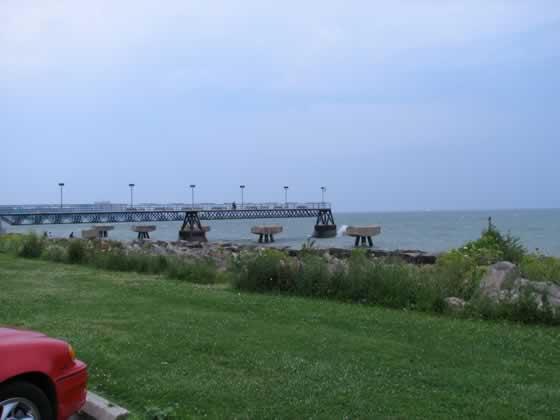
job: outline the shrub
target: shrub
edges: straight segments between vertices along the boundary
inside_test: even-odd
[[[240,289],[254,291],[293,291],[295,288],[295,276],[297,269],[291,260],[283,253],[279,251],[271,249],[267,249],[253,255],[247,254],[239,257],[233,266],[237,271],[235,276],[234,285]]]
[[[187,281],[192,283],[203,284],[213,284],[217,282],[216,268],[212,264],[205,262],[189,262],[175,256],[169,263],[167,273],[168,278]]]
[[[416,267],[412,266],[407,266],[403,263],[376,261],[366,264],[362,282],[359,289],[355,291],[355,294],[360,292],[363,286],[365,289],[365,294],[366,298],[369,303],[375,303],[394,308],[407,308],[416,305],[417,289],[420,287],[426,287],[423,283],[415,281],[415,274]]]
[[[500,319],[526,323],[537,323],[552,324],[556,325],[560,324],[560,316],[554,313],[545,296],[540,307],[537,302],[533,293],[530,287],[526,287],[521,289],[519,296],[509,301],[505,301],[496,302],[489,298],[484,296],[476,296],[472,299],[467,308],[467,315],[491,320]]]
[[[299,269],[294,277],[295,287],[294,291],[301,295],[308,296],[329,296],[332,291],[330,280],[331,276],[326,263],[321,256],[307,254],[301,259],[301,263]]]
[[[129,271],[129,267],[127,255],[123,251],[117,250],[106,252],[95,252],[91,261],[92,265],[98,268],[109,270],[120,271]]]
[[[513,236],[509,233],[504,235],[496,228],[494,224],[490,221],[488,229],[483,231],[481,236],[478,240],[467,242],[459,251],[466,255],[474,259],[477,265],[490,265],[501,260],[505,260],[514,263],[518,264],[526,253],[526,251],[519,238]]]
[[[531,254],[523,257],[520,264],[520,270],[523,276],[528,279],[534,281],[551,281],[560,284],[560,259],[553,257],[548,257],[541,254]]]
[[[310,237],[306,239],[306,240],[302,245],[300,251],[300,255],[303,256],[311,254],[313,254],[316,249],[316,241]]]
[[[7,253],[18,254],[25,236],[19,234],[15,234],[11,233],[13,234],[8,234],[0,237],[0,252]]]
[[[354,250],[346,268],[343,264],[332,268],[324,258],[313,254],[304,254],[300,261],[287,258],[286,255],[272,250],[267,250],[256,255],[246,255],[233,261],[233,269],[237,272],[233,283],[237,288],[253,291],[274,291],[289,292],[304,296],[334,298],[363,303],[379,304],[395,308],[418,307],[425,310],[441,311],[444,306],[444,289],[423,269],[397,261],[383,260],[370,260],[364,250]]]
[[[79,239],[75,239],[70,242],[67,249],[67,254],[68,262],[75,264],[84,262],[86,255],[86,247],[83,241]]]
[[[34,233],[29,233],[31,234],[25,235],[21,243],[21,247],[19,248],[18,255],[25,258],[39,258],[43,252],[45,245],[45,241]]]
[[[478,288],[479,283],[489,265],[505,260],[518,264],[524,260],[526,251],[519,239],[508,234],[504,235],[490,222],[489,226],[477,241],[469,241],[464,246],[444,254],[437,259],[436,270],[433,275],[439,278],[438,287],[442,288],[444,294],[448,296],[455,296],[467,300],[471,298]]]
[[[480,266],[477,261],[477,258],[472,256],[467,253],[463,254],[460,250],[454,250],[439,257],[432,274],[437,277],[448,296],[455,296],[467,300],[471,298],[476,290],[486,270],[485,266]]]
[[[55,262],[65,262],[67,259],[67,255],[66,248],[60,245],[53,244],[46,246],[40,258],[47,260]]]
[[[169,259],[174,257],[168,257],[161,255],[155,256],[139,255],[134,256],[139,260],[136,271],[144,273],[154,274],[158,274],[163,273],[167,271],[169,267]]]

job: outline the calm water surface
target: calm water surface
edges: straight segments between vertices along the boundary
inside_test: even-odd
[[[419,249],[432,252],[438,252],[459,246],[468,240],[476,239],[487,225],[488,216],[492,216],[495,223],[499,228],[520,237],[529,250],[539,249],[550,255],[560,256],[560,210],[489,210],[483,211],[407,212],[333,213],[339,229],[346,225],[356,225],[379,224],[382,229],[381,235],[373,239],[375,246],[384,249]],[[300,247],[313,232],[314,219],[267,219],[269,220],[221,221],[203,222],[210,226],[209,240],[235,241],[241,243],[254,243],[256,236],[249,233],[252,225],[278,223],[284,227],[284,232],[277,236],[276,246]],[[89,225],[46,225],[32,227],[37,233],[50,232],[54,236],[68,236],[72,231],[76,235]],[[176,240],[181,223],[177,222],[157,222],[157,230],[151,235],[153,239]],[[317,245],[324,247],[352,247],[353,239],[339,234],[337,238],[317,240]],[[134,239],[137,235],[130,230],[130,224],[115,224],[115,230],[109,233],[112,239]],[[28,232],[31,227],[17,227],[9,226],[3,225],[8,231],[19,232]]]

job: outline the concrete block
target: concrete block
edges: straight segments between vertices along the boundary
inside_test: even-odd
[[[195,226],[195,229],[191,231],[188,226],[183,230],[179,230],[179,239],[188,241],[199,242],[207,242],[206,233],[210,231],[210,227],[206,225],[202,225],[202,230]]]
[[[96,225],[91,228],[94,229],[98,231],[109,231],[114,230],[114,226],[110,225]]]
[[[127,419],[129,412],[125,409],[112,403],[109,401],[88,390],[86,403],[82,409],[82,412],[86,415],[97,420],[118,420]]]
[[[152,232],[156,230],[156,226],[154,225],[136,225],[131,227],[131,230],[135,232],[142,233],[147,233]]]
[[[282,232],[284,228],[280,225],[260,225],[258,226],[253,226],[251,229],[251,233],[260,235],[264,235],[277,234]]]
[[[348,226],[345,232],[345,235],[350,236],[370,237],[378,235],[381,233],[381,227],[372,225],[370,226]]]
[[[336,237],[337,235],[337,225],[335,224],[330,224],[326,225],[315,225],[313,236],[313,237],[318,238],[327,238]]]

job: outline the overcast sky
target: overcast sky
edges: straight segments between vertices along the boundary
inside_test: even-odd
[[[338,210],[390,210],[560,207],[560,2],[556,0],[419,0],[365,1],[293,0],[193,1],[185,0],[0,0],[0,204],[57,202],[59,182],[65,182],[66,202],[128,201],[128,183],[136,182],[135,200],[154,202],[190,201],[189,183],[197,183],[197,201],[239,202],[239,184],[246,184],[246,201],[283,201],[283,185],[290,185],[289,200],[318,201],[322,184]]]

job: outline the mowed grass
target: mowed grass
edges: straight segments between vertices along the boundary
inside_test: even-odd
[[[330,418],[457,419],[560,418],[560,332],[557,328],[454,319],[373,307],[271,295],[241,294],[228,288],[197,286],[152,276],[102,271],[84,267],[28,260],[0,255],[0,323],[38,330],[70,341],[90,367],[91,389],[132,410],[134,418],[145,418],[146,408],[173,409],[177,418],[232,418],[247,419],[280,418]]]

